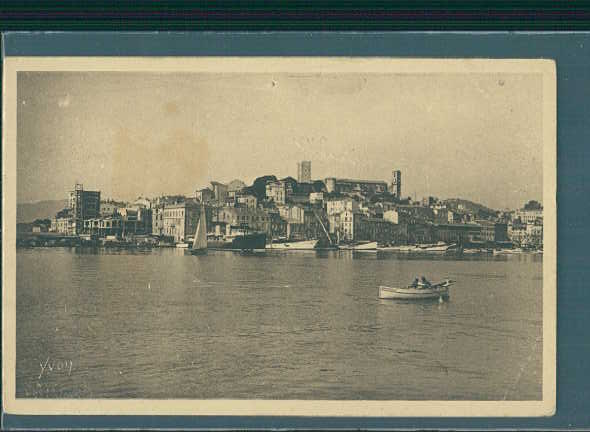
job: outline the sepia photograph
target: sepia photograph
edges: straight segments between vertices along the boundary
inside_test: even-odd
[[[548,60],[454,60],[371,58],[13,58],[5,59],[3,169],[3,198],[15,204],[3,212],[3,383],[5,406],[17,412],[126,414],[149,413],[236,415],[485,416],[549,416],[555,411],[556,323],[556,102],[555,64]]]

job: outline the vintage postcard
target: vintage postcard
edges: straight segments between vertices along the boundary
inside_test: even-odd
[[[545,416],[554,414],[556,391],[556,68],[552,60],[344,58],[256,58],[8,57],[4,59],[3,138],[3,284],[2,387],[5,412],[23,414],[118,414],[339,416]]]

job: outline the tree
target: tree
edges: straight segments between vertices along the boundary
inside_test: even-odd
[[[535,200],[529,200],[524,206],[524,210],[541,210],[542,208],[542,204]]]
[[[277,181],[276,176],[272,175],[264,175],[266,176],[259,177],[255,179],[251,188],[253,193],[259,201],[265,200],[266,195],[266,183],[271,182]]]
[[[315,180],[312,184],[312,188],[314,192],[324,192],[326,191],[326,187],[323,181],[319,180]]]

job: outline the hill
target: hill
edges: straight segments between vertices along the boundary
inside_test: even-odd
[[[47,200],[31,203],[17,204],[17,223],[30,223],[37,219],[50,219],[54,217],[56,213],[64,208],[68,206],[67,200]]]
[[[450,199],[444,200],[447,206],[452,209],[456,210],[460,212],[467,212],[476,214],[478,217],[485,218],[488,216],[492,216],[496,215],[497,211],[493,209],[487,207],[481,204],[473,202],[468,200],[457,198]]]

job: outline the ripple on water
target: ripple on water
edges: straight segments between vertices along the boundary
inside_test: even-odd
[[[214,251],[202,260],[165,249],[141,252],[93,252],[54,248],[17,250],[17,350],[16,395],[49,398],[65,394],[76,397],[119,398],[189,398],[426,399],[498,399],[506,395],[513,400],[541,397],[542,307],[542,260],[429,258],[373,254],[268,254],[254,258]],[[424,274],[433,281],[447,276],[457,280],[448,303],[413,303],[378,300],[377,289],[380,284],[405,284],[417,274]],[[73,360],[72,376],[49,375],[39,382],[39,363],[49,356]]]

